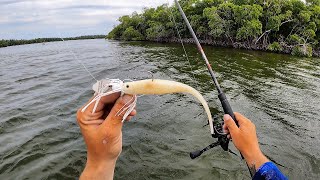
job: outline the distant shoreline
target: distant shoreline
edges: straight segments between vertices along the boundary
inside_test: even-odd
[[[16,39],[4,40],[5,39],[0,40],[0,48],[12,46],[28,44],[44,43],[51,42],[67,40],[66,41],[70,40],[74,40],[91,39],[101,39],[107,37],[104,35],[87,35],[85,36],[69,37],[61,39],[63,38],[40,38],[39,38],[27,40],[21,39],[20,40]]]

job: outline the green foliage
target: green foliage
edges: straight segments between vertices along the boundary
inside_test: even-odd
[[[120,38],[122,35],[122,30],[123,32],[122,28],[123,29],[121,25],[116,26],[110,33],[109,31],[109,34],[105,37],[108,39],[120,39]]]
[[[136,30],[131,26],[127,28],[123,33],[121,39],[126,40],[132,40],[136,41],[143,40],[143,37],[141,33],[137,30]]]
[[[197,36],[199,36],[199,38],[205,37],[208,33],[208,29],[206,24],[203,22],[206,22],[206,18],[205,18],[201,15],[192,15],[190,18],[190,23],[193,28],[194,26],[195,33],[196,31]]]
[[[146,36],[147,40],[156,40],[161,38],[165,38],[167,34],[166,33],[165,25],[164,27],[161,23],[152,21],[152,22],[149,23],[149,27],[150,26],[146,31]]]
[[[217,38],[221,36],[227,31],[224,31],[228,28],[226,23],[224,19],[222,19],[218,13],[219,13],[216,7],[212,7],[210,8],[206,8],[204,11],[204,16],[209,20],[208,24],[211,30],[209,34],[216,38]]]
[[[253,48],[257,48],[279,52],[283,51],[288,52],[295,48],[293,55],[297,52],[305,52],[302,54],[312,54],[312,49],[319,49],[320,31],[320,0],[307,0],[305,4],[302,0],[232,0],[228,1],[222,0],[181,0],[179,1],[198,37],[203,40],[208,40],[224,42],[231,46],[238,47],[234,44],[242,44],[242,47]],[[120,24],[109,33],[107,37],[111,39],[165,41],[177,38],[176,28],[173,19],[175,20],[177,28],[183,38],[192,38],[176,6],[162,5],[156,8],[147,8],[140,14],[136,13],[120,17],[119,20]],[[277,43],[281,41],[281,46]]]
[[[298,16],[299,20],[302,22],[309,22],[311,17],[311,13],[310,15],[309,11],[301,11]]]
[[[268,45],[268,48],[266,48],[270,51],[277,52],[281,52],[283,49],[281,45],[277,42],[273,42],[272,44]]]
[[[240,40],[244,40],[250,38],[254,38],[258,36],[258,35],[262,33],[262,25],[260,21],[258,20],[252,20],[244,23],[242,27],[238,30],[236,37]]]
[[[296,34],[292,34],[294,35],[290,35],[288,43],[289,42],[291,44],[298,44],[302,43],[301,38]]]
[[[221,4],[217,7],[206,8],[203,13],[203,14],[208,20],[208,24],[210,28],[210,35],[211,35],[215,38],[223,38],[225,35],[231,42],[234,37],[235,37],[236,31],[235,26],[236,28],[235,18],[234,13],[235,5],[231,3],[225,3]]]
[[[312,47],[308,45],[304,45],[300,46],[301,45],[296,45],[293,49],[291,54],[295,56],[308,57],[312,57]]]
[[[253,5],[248,5],[234,6],[234,10],[235,18],[236,22],[240,24],[244,24],[251,20],[258,20],[259,18],[262,14],[262,10],[263,10],[261,6],[259,5],[255,5],[255,4]]]

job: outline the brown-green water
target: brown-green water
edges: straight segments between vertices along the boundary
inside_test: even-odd
[[[0,179],[77,179],[85,165],[86,149],[75,118],[76,110],[84,104],[92,95],[91,87],[94,82],[73,57],[63,42],[52,42],[45,45],[39,44],[1,48],[0,50]],[[291,179],[318,179],[320,175],[320,60],[259,52],[209,47],[205,47],[205,51],[234,110],[242,113],[251,119],[256,125],[261,148],[268,157],[277,163],[281,170]],[[212,142],[208,127],[202,127],[207,121],[204,111],[194,98],[186,95],[167,95],[163,96],[143,96],[138,99],[138,114],[131,122],[124,124],[123,151],[117,163],[115,179],[250,179],[244,162],[238,157],[217,148],[207,152],[194,161],[189,158],[188,152],[202,148]],[[150,78],[148,71],[152,71],[155,78],[174,80],[188,84],[199,90],[209,102],[212,112],[222,114],[216,92],[202,60],[193,45],[187,46],[191,67],[188,63],[179,44],[129,43],[100,40],[83,40],[81,41],[67,41],[68,45],[84,63],[97,79],[108,78],[133,79],[143,79]],[[231,144],[231,149],[235,149]]]

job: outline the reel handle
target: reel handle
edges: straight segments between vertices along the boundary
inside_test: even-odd
[[[206,151],[219,145],[220,145],[220,142],[218,141],[213,143],[201,150],[193,151],[195,152],[190,152],[190,158],[193,159],[194,159],[200,156]]]
[[[203,151],[199,150],[192,152],[190,152],[190,158],[193,159],[194,159],[202,155]]]

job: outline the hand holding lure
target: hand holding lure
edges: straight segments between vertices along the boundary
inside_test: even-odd
[[[100,81],[93,85],[93,89],[96,93],[96,97],[88,104],[81,110],[83,111],[91,104],[95,102],[95,107],[94,105],[93,113],[94,113],[97,105],[101,97],[109,95],[115,93],[120,92],[124,94],[134,95],[130,105],[125,108],[121,108],[117,114],[122,114],[120,113],[126,112],[123,118],[123,122],[134,108],[136,104],[137,100],[137,95],[160,95],[176,93],[187,93],[193,95],[201,103],[205,110],[208,117],[211,135],[215,135],[212,116],[208,105],[206,101],[203,97],[198,91],[191,87],[185,84],[173,81],[156,79],[149,79],[137,81],[129,82],[124,82],[118,79],[105,79]]]

